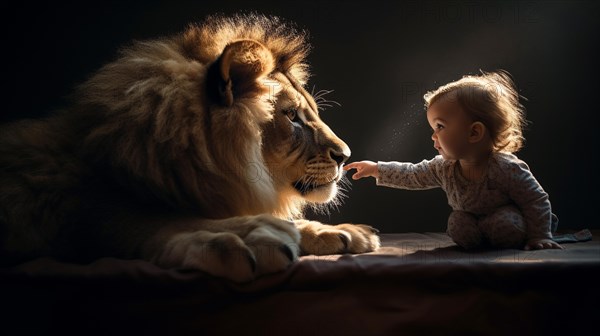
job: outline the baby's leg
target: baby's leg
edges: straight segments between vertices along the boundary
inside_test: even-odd
[[[447,232],[448,234],[456,244],[466,249],[470,249],[480,247],[483,242],[483,236],[477,225],[477,220],[475,216],[467,212],[458,210],[452,212],[448,220],[448,225]]]
[[[526,229],[523,217],[519,209],[514,206],[510,205],[508,206],[504,206],[499,208],[492,213],[480,219],[479,223],[479,227],[484,236],[485,236],[492,246],[500,248],[523,248],[526,241]]]

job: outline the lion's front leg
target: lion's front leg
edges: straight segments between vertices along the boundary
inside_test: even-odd
[[[260,275],[284,270],[297,260],[299,252],[300,235],[292,222],[279,219],[269,215],[235,217],[221,220],[189,219],[175,225],[170,225],[159,231],[155,237],[145,248],[144,257],[163,267],[185,269],[196,269],[204,271],[212,275],[226,278],[238,282],[244,282],[249,281]]]
[[[300,247],[303,254],[323,255],[345,253],[363,253],[373,251],[380,247],[380,241],[377,235],[378,230],[368,225],[356,224],[350,224],[328,225],[315,221],[303,220],[297,220],[295,223],[301,235]]]

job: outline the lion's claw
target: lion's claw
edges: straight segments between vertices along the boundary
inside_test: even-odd
[[[287,245],[282,245],[280,248],[280,249],[288,259],[292,262],[293,262],[297,259],[294,253],[291,248]]]
[[[349,240],[348,236],[346,234],[340,233],[339,232],[338,236],[342,242],[344,247],[343,246],[343,251],[347,251],[348,250]]]

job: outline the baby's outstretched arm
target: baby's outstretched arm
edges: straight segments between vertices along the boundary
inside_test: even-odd
[[[377,163],[370,161],[361,161],[359,162],[355,162],[348,164],[344,166],[344,170],[356,169],[356,173],[353,174],[352,178],[355,180],[365,177],[373,177],[378,178],[379,176],[378,170]]]

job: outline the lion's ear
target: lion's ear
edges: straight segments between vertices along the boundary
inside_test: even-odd
[[[213,64],[213,79],[217,83],[208,83],[209,86],[216,86],[218,99],[222,105],[231,106],[236,98],[240,96],[255,95],[257,90],[261,91],[260,85],[257,81],[257,79],[268,74],[273,71],[275,64],[272,54],[265,46],[254,40],[241,40],[228,44],[215,64]]]

